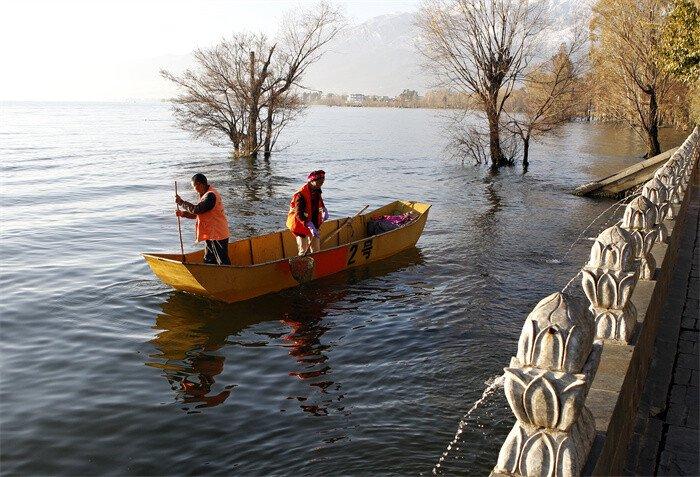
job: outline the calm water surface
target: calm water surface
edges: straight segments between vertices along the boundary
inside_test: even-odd
[[[590,242],[582,241],[563,259],[573,240],[610,202],[573,197],[568,190],[638,160],[642,145],[628,130],[572,123],[558,134],[532,145],[530,173],[514,169],[490,178],[485,169],[457,164],[446,157],[439,112],[422,110],[313,108],[282,139],[289,147],[268,161],[231,160],[226,150],[194,141],[175,127],[166,104],[36,104],[2,104],[0,131],[2,231],[1,308],[0,456],[3,474],[107,475],[222,474],[255,475],[428,474],[456,430],[461,416],[481,395],[485,381],[499,374],[515,351],[523,319],[540,298],[561,288],[583,263]],[[311,169],[326,169],[325,201],[334,217],[350,215],[367,203],[374,207],[401,197],[433,203],[426,230],[415,249],[369,267],[343,273],[307,286],[230,306],[171,291],[154,278],[140,256],[140,251],[173,251],[179,248],[173,201],[173,179],[186,183],[194,172],[203,171],[223,194],[234,239],[282,228],[290,196]],[[447,456],[446,474],[487,474],[514,419],[501,392],[470,416],[459,448]],[[665,131],[664,147],[678,144],[684,136]],[[185,224],[186,248],[194,250],[192,222]]]

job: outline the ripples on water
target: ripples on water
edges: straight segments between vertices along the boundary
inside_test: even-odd
[[[627,130],[575,123],[532,147],[530,172],[524,176],[516,168],[492,178],[481,169],[445,160],[439,113],[421,110],[314,108],[283,137],[291,146],[268,161],[230,160],[226,151],[193,141],[174,127],[167,106],[156,104],[3,104],[0,137],[2,197],[2,381],[0,385],[1,457],[4,474],[116,475],[193,474],[428,474],[453,436],[461,417],[482,394],[485,380],[500,373],[514,351],[524,317],[539,299],[563,286],[582,264],[590,243],[585,240],[561,260],[573,239],[610,203],[570,196],[568,189],[634,161],[642,146]],[[333,216],[349,216],[367,203],[378,206],[401,197],[433,203],[426,229],[416,249],[369,267],[350,271],[307,286],[230,306],[170,291],[151,275],[139,252],[176,250],[179,246],[173,209],[173,178],[186,184],[192,173],[203,170],[222,192],[235,239],[282,228],[290,196],[310,169],[327,170],[324,196]],[[489,471],[513,419],[501,394],[470,415],[462,433],[460,451],[451,453],[441,467],[449,473],[483,474]],[[184,229],[188,243],[193,235],[191,221]],[[679,143],[683,135],[673,134],[666,143]]]

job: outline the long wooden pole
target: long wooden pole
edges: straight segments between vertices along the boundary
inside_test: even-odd
[[[181,225],[180,217],[181,216],[177,215],[177,220],[179,235],[180,243],[181,247],[182,263],[186,263],[186,258],[184,252],[184,248],[182,236]],[[177,185],[177,181],[174,181],[175,187],[175,193],[177,199],[178,192]],[[178,212],[179,212],[179,204],[176,203],[176,207]]]
[[[353,216],[347,219],[338,229],[333,232],[322,241],[319,246],[321,246],[326,243],[332,238],[336,236],[344,227],[351,223],[352,220],[364,212],[370,205],[365,205],[362,209]],[[311,242],[309,245],[302,256],[306,256],[309,252],[311,248]]]

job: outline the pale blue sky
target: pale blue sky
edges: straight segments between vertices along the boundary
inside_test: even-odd
[[[145,86],[136,82],[129,68],[147,68],[150,61],[171,55],[185,55],[198,46],[206,46],[233,31],[244,30],[274,32],[283,11],[317,3],[301,0],[63,0],[0,0],[0,60],[3,72],[0,76],[0,100],[111,100],[146,97]],[[342,6],[351,21],[360,22],[382,14],[413,11],[418,8],[419,0],[338,0],[332,3]]]

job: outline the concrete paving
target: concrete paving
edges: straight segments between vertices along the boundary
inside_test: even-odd
[[[698,238],[700,230],[699,212],[700,207],[697,192],[692,199],[676,266],[663,312],[663,317],[654,346],[654,354],[639,408],[634,433],[628,450],[625,471],[626,475],[651,475],[668,476],[673,475],[700,476],[700,343],[698,338],[700,322],[700,245]]]

